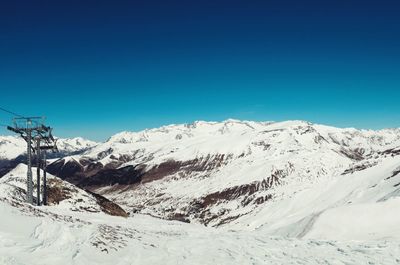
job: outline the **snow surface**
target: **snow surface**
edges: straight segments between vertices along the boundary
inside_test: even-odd
[[[0,202],[0,264],[8,265],[25,264],[39,265],[70,264],[82,265],[99,264],[117,264],[121,265],[136,264],[144,265],[169,264],[329,264],[395,264],[400,262],[400,241],[341,242],[274,237],[255,231],[225,231],[197,225],[161,220],[148,216],[136,215],[127,219],[107,216],[102,214],[72,212],[67,210],[57,211],[57,215],[69,216],[72,218],[56,219],[50,214],[39,217],[24,214],[4,202]],[[50,213],[54,210],[48,207],[42,211]]]

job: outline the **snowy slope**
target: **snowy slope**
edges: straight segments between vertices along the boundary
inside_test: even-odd
[[[0,139],[0,159],[13,159],[26,152],[26,145],[25,141],[21,138],[19,138],[12,136],[1,136]]]
[[[65,210],[77,212],[104,212],[108,214],[126,216],[125,212],[117,206],[98,195],[92,194],[49,174],[47,175],[48,191],[48,203],[53,210]],[[0,201],[6,202],[26,212],[32,211],[40,215],[40,208],[36,209],[26,203],[26,178],[27,166],[23,164],[19,164],[18,166],[0,179]],[[36,177],[34,177],[34,197],[36,194],[37,186]],[[31,170],[36,173],[36,167]],[[43,183],[43,176],[41,176],[41,183]],[[33,198],[36,202],[36,197]]]
[[[247,229],[259,229],[266,233],[292,237],[349,240],[375,240],[391,238],[400,238],[400,230],[397,225],[400,220],[399,210],[400,206],[400,156],[393,157],[390,155],[386,157],[372,160],[382,160],[372,167],[358,171],[322,179],[314,185],[299,192],[293,192],[292,195],[271,201],[262,208],[256,210],[247,216],[230,224],[230,228],[237,227],[242,228],[244,223],[248,224]]]
[[[18,209],[0,201],[0,264],[9,265],[38,265],[71,264],[81,265],[114,264],[126,265],[135,264],[147,265],[170,264],[191,264],[195,265],[236,264],[246,265],[277,264],[398,264],[400,255],[400,242],[388,240],[380,242],[369,241],[359,242],[342,242],[272,237],[256,231],[224,231],[191,224],[161,220],[147,216],[137,215],[127,218],[113,217],[98,213],[73,212],[66,209],[54,212],[50,207],[43,209],[47,214],[36,216],[21,213]]]
[[[249,219],[260,220],[260,224],[270,221],[263,210],[273,207],[283,213],[295,200],[302,201],[298,194],[306,194],[307,203],[321,211],[329,208],[347,204],[351,199],[339,198],[340,203],[333,202],[324,206],[312,204],[313,200],[318,198],[319,190],[324,185],[347,177],[341,174],[366,170],[370,167],[386,165],[392,156],[398,157],[394,149],[400,146],[400,129],[389,129],[378,131],[335,128],[301,121],[291,121],[275,123],[228,120],[224,122],[196,122],[192,124],[172,125],[140,132],[123,132],[113,136],[106,142],[98,145],[81,155],[59,160],[52,165],[53,173],[84,187],[99,192],[132,212],[139,212],[166,218],[218,226],[236,222],[240,226],[258,227]],[[281,225],[277,220],[287,217],[279,214],[274,220],[274,229],[268,229],[268,233],[278,233],[301,236],[283,228],[304,219],[307,225],[307,217],[312,219],[313,209]],[[359,185],[363,184],[364,171],[353,187],[349,186],[349,193],[356,193]],[[375,176],[374,182],[378,182],[387,177],[391,169]],[[394,193],[394,186],[386,185],[382,194]],[[363,192],[369,194],[376,191],[362,185]],[[360,203],[371,203],[366,199]]]

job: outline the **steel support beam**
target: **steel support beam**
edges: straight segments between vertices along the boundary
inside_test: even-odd
[[[32,131],[29,129],[27,129],[27,167],[28,165],[27,174],[27,193],[26,198],[28,203],[33,204],[33,188],[32,169]]]
[[[43,168],[43,191],[42,195],[43,199],[43,205],[47,205],[47,187],[46,170],[47,164],[46,151],[43,151],[43,160],[42,164]]]
[[[36,156],[37,174],[37,205],[39,206],[41,205],[40,198],[40,191],[41,187],[40,182],[40,176],[41,162],[41,158],[40,141],[40,137],[37,137],[36,140]]]

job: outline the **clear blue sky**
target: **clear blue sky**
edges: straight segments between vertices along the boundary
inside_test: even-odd
[[[0,105],[24,115],[45,115],[57,134],[64,137],[81,136],[102,141],[112,134],[124,130],[137,130],[173,123],[183,123],[198,120],[221,120],[229,118],[256,120],[275,120],[300,119],[342,127],[379,128],[400,126],[400,1],[284,1],[217,1],[24,1],[3,1],[0,10]],[[11,117],[1,112],[0,123],[7,123]]]

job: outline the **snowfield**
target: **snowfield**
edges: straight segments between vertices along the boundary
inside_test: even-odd
[[[342,242],[324,240],[272,237],[259,231],[227,231],[173,221],[167,221],[141,215],[127,218],[106,216],[102,214],[77,213],[54,209],[57,214],[73,217],[73,222],[54,220],[51,216],[35,217],[22,214],[16,209],[0,201],[1,224],[0,229],[0,264],[11,265],[31,264],[35,265],[72,264],[116,264],[120,265],[137,264],[143,265],[150,264],[266,264],[398,264],[400,260],[400,241],[385,240],[381,241],[340,241]],[[44,209],[43,211],[52,213],[53,209]]]
[[[400,264],[400,129],[373,131],[336,128],[299,121],[290,121],[277,123],[228,120],[220,123],[208,122],[168,126],[136,133],[125,132],[112,136],[107,142],[84,145],[81,152],[56,160],[49,166],[49,170],[60,178],[48,174],[59,191],[66,191],[66,196],[55,196],[52,206],[36,207],[24,204],[26,166],[21,164],[0,178],[0,264]],[[90,192],[98,193],[119,205],[98,197]],[[0,154],[6,152],[0,144]],[[79,146],[73,140],[70,145]],[[131,214],[126,214],[118,205]]]
[[[400,184],[400,175],[395,174],[400,167],[400,156],[387,158],[376,166],[357,172],[324,179],[312,186],[294,194],[269,203],[237,221],[230,223],[227,227],[242,227],[246,222],[249,229],[260,229],[270,234],[294,237],[345,240],[375,240],[391,238],[400,238],[400,230],[398,226],[400,219]]]

